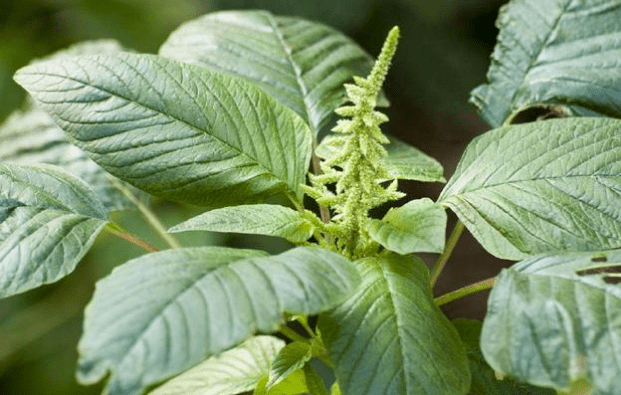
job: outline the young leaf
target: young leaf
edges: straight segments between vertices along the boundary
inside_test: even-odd
[[[489,297],[488,310],[481,333],[481,348],[486,360],[494,370],[507,374],[532,384],[566,390],[574,383],[587,380],[594,386],[597,394],[610,395],[621,393],[621,364],[618,359],[621,354],[621,290],[618,285],[621,275],[621,254],[617,251],[599,253],[576,253],[538,256],[519,263],[501,272]]]
[[[294,243],[306,241],[313,235],[314,226],[296,211],[283,206],[267,204],[258,204],[256,205],[243,205],[216,209],[199,215],[173,227],[169,231],[173,233],[187,231],[196,230],[222,232],[232,232],[250,234],[258,234],[282,237]]]
[[[390,209],[381,221],[374,219],[369,223],[369,236],[389,250],[402,254],[407,254],[417,252],[441,253],[444,249],[447,216],[444,208],[427,197],[409,202],[401,207]]]
[[[342,393],[346,395],[406,395],[467,394],[470,378],[465,351],[457,333],[449,321],[434,304],[429,285],[428,269],[419,258],[388,253],[358,261],[363,280],[356,293],[334,310],[320,315],[319,327],[330,358],[335,367],[335,371]]]
[[[452,321],[460,336],[466,348],[472,380],[470,389],[470,393],[474,395],[554,395],[557,393],[552,389],[547,389],[535,387],[525,383],[521,383],[509,377],[498,379],[493,371],[485,361],[481,352],[479,342],[482,324],[480,321],[461,318]]]
[[[443,169],[440,163],[431,157],[414,147],[393,137],[388,137],[389,143],[384,146],[387,151],[387,156],[383,157],[382,161],[389,175],[389,179],[411,180],[425,182],[446,182],[443,176]],[[341,153],[344,147],[344,141],[334,134],[328,136],[323,139],[316,149],[316,155],[323,159],[329,160],[335,157]]]
[[[293,342],[284,347],[273,360],[269,374],[269,380],[266,386],[268,389],[280,383],[295,371],[302,369],[312,356],[310,343],[300,342]]]
[[[300,247],[276,256],[266,256],[261,251],[241,250],[220,247],[201,247],[169,250],[142,256],[115,269],[111,275],[98,283],[93,299],[86,310],[83,336],[78,346],[80,352],[78,378],[82,383],[93,383],[101,380],[110,370],[111,376],[106,388],[110,395],[125,395],[140,394],[145,387],[186,370],[209,357],[237,345],[255,332],[268,333],[276,331],[283,320],[284,312],[295,314],[316,314],[333,307],[349,295],[359,283],[359,276],[352,264],[338,254],[320,248]]]
[[[112,55],[68,57],[61,60],[34,64],[19,70],[14,78],[25,88],[88,155],[110,173],[152,194],[173,200],[208,206],[221,206],[259,201],[271,195],[285,191],[300,197],[302,184],[310,161],[311,137],[309,129],[297,115],[249,83],[202,67],[177,62],[157,56],[120,53]]]
[[[372,58],[353,41],[341,33],[325,25],[296,18],[275,16],[266,11],[228,11],[210,14],[184,24],[173,33],[159,50],[161,55],[185,62],[197,64],[214,70],[223,71],[242,77],[256,85],[301,116],[316,134],[324,127],[333,116],[333,111],[345,101],[344,83],[349,82],[354,75],[366,75],[372,67]]]
[[[285,345],[284,341],[270,336],[258,336],[250,339],[240,345],[217,356],[210,358],[191,369],[172,379],[148,394],[151,395],[234,395],[246,391],[252,391],[264,376],[268,374],[272,360]]]
[[[72,272],[91,246],[99,233],[108,222],[107,213],[95,194],[84,182],[56,167],[45,165],[22,166],[6,164],[0,166],[0,297],[5,297],[56,281]]]
[[[266,387],[268,380],[268,376],[266,375],[263,380],[259,382],[258,386],[254,389],[253,395],[299,395],[308,393],[309,391],[306,380],[306,376],[302,370],[298,370],[293,372],[281,382],[268,390]]]
[[[539,104],[569,106],[577,113],[592,111],[612,117],[621,117],[621,69],[616,67],[621,49],[621,9],[616,2],[605,0],[574,1],[570,0],[520,0],[510,2],[501,9],[496,25],[500,30],[496,47],[492,56],[492,64],[488,72],[489,83],[476,88],[472,93],[471,100],[479,109],[484,119],[493,127],[501,126],[515,112]]]
[[[439,202],[451,208],[488,252],[500,258],[517,260],[540,253],[559,251],[591,251],[621,247],[621,170],[621,120],[601,118],[571,118],[545,121],[499,128],[476,138],[469,144],[454,174],[440,196]]]
[[[136,207],[112,183],[109,175],[100,167],[86,156],[84,152],[69,142],[64,132],[56,125],[51,117],[40,109],[33,105],[24,111],[14,111],[0,127],[0,161],[7,163],[12,163],[25,165],[39,163],[44,163],[56,165],[85,181],[95,192],[105,207],[109,210],[117,210],[130,209]]]

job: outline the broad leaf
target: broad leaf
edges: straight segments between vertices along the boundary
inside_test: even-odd
[[[93,191],[82,181],[58,168],[46,165],[21,166],[20,165],[0,165],[0,297],[5,297],[56,281],[72,272],[91,246],[99,233],[108,222],[107,212]]]
[[[344,395],[408,395],[467,394],[470,379],[465,351],[457,333],[449,321],[434,304],[429,284],[428,268],[419,258],[388,253],[358,261],[363,280],[356,293],[334,310],[319,316],[319,327],[341,389]]]
[[[0,127],[0,162],[28,165],[26,164],[44,163],[56,165],[85,181],[95,192],[101,201],[108,210],[121,210],[136,207],[115,187],[108,174],[100,167],[86,156],[84,152],[71,143],[63,131],[56,125],[51,117],[34,105],[25,111],[15,111]]]
[[[258,336],[250,339],[239,346],[209,359],[176,377],[149,393],[149,395],[232,395],[253,390],[264,376],[268,374],[272,360],[285,345],[284,341],[270,336]]]
[[[293,342],[284,347],[273,360],[269,374],[269,380],[266,386],[268,389],[280,383],[295,371],[302,369],[312,356],[310,343],[300,342]]]
[[[621,121],[602,118],[573,118],[545,121],[499,128],[476,138],[469,144],[455,172],[439,198],[439,202],[451,208],[488,252],[500,258],[517,260],[540,253],[558,251],[582,251],[619,248],[621,244],[621,135]]]
[[[621,394],[621,361],[621,289],[618,285],[621,281],[621,254],[617,251],[598,253],[579,253],[539,256],[519,263],[501,272],[489,297],[488,312],[481,332],[481,348],[488,363],[496,370],[536,385],[566,390],[572,383],[588,381],[597,389],[594,393],[600,395]]]
[[[56,125],[51,117],[29,100],[23,111],[17,110],[0,126],[0,162],[23,164],[48,163],[59,166],[85,181],[96,193],[106,208],[110,210],[122,210],[136,207],[111,183],[110,176],[85,155],[83,151],[71,144],[63,131]],[[61,59],[66,56],[111,53],[126,51],[119,43],[113,40],[97,40],[78,43],[34,62],[55,59]]]
[[[271,195],[285,191],[299,196],[310,159],[311,141],[310,131],[299,117],[254,86],[244,81],[197,66],[177,62],[157,56],[120,53],[114,55],[69,57],[53,61],[34,64],[18,71],[15,78],[37,101],[90,157],[112,174],[152,194],[173,200],[208,206],[219,206],[259,201]]]
[[[250,81],[293,110],[305,120],[316,134],[330,121],[336,108],[343,104],[346,98],[343,84],[350,81],[354,75],[366,76],[371,69],[372,59],[361,47],[341,33],[325,25],[296,18],[275,16],[266,11],[229,11],[210,14],[184,24],[172,34],[160,49],[160,55],[240,76]]]
[[[416,148],[393,137],[389,137],[390,143],[385,147],[389,154],[382,160],[387,169],[390,179],[396,179],[420,181],[425,182],[445,182],[443,175],[443,169],[440,163]],[[335,135],[330,135],[323,139],[316,149],[316,154],[321,158],[328,160],[340,154],[344,148],[342,140],[335,138]]]
[[[444,249],[447,216],[444,208],[440,205],[427,198],[411,201],[400,207],[390,209],[382,220],[371,219],[368,230],[371,238],[390,250],[402,254],[407,254],[417,252],[441,253]]]
[[[482,323],[476,320],[460,318],[452,321],[458,332],[466,348],[472,380],[470,389],[470,393],[474,395],[555,395],[556,391],[549,389],[545,389],[532,386],[528,384],[519,382],[509,377],[498,379],[495,373],[485,361],[480,350],[479,342]]]
[[[501,9],[496,24],[500,31],[488,75],[489,83],[476,88],[472,93],[471,101],[476,105],[487,122],[494,127],[500,126],[517,111],[536,105],[558,106],[561,111],[568,111],[580,114],[594,112],[608,116],[621,117],[621,68],[616,66],[621,55],[621,8],[617,2],[606,0],[518,0],[510,2]]]
[[[110,371],[110,379],[106,388],[110,395],[140,394],[145,387],[188,369],[206,358],[235,346],[255,332],[268,333],[276,331],[283,320],[284,312],[295,314],[316,314],[335,306],[352,292],[359,281],[358,273],[349,261],[337,254],[320,248],[300,247],[276,256],[268,256],[258,251],[232,249],[221,247],[204,247],[171,250],[145,255],[116,268],[111,275],[99,282],[92,301],[87,307],[83,335],[78,347],[80,353],[78,379],[84,383],[93,383],[100,380]]]
[[[313,225],[296,211],[280,205],[262,204],[255,205],[244,205],[228,207],[213,210],[199,215],[171,228],[170,233],[196,230],[222,232],[229,232],[266,235],[282,237],[294,243],[306,241],[312,236],[314,229]]]

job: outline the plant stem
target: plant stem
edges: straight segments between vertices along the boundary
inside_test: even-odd
[[[492,288],[494,285],[495,277],[492,277],[469,285],[448,293],[436,298],[434,302],[437,306],[441,306],[450,302],[481,291]]]
[[[292,195],[288,192],[285,192],[286,197],[291,201],[295,208],[299,213],[304,214],[305,209],[304,208],[303,204],[296,197]]]
[[[152,228],[167,245],[172,248],[181,248],[182,246],[178,240],[172,235],[168,233],[166,228],[152,211],[125,186],[121,184],[118,180],[114,179],[116,186],[137,208],[143,217]]]
[[[291,340],[294,341],[309,342],[309,339],[308,339],[304,337],[285,325],[284,325],[280,327],[279,332],[283,335],[287,337]]]
[[[430,280],[430,285],[432,289],[435,285],[443,269],[451,255],[460,237],[464,230],[464,226],[462,222],[458,220],[448,240],[444,250],[433,267]]]
[[[149,252],[155,252],[160,251],[159,249],[146,241],[126,231],[119,226],[115,223],[111,223],[106,225],[105,229],[112,234],[121,238]]]

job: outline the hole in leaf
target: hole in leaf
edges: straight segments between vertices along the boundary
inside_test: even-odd
[[[621,283],[621,276],[607,276],[603,278],[604,282],[608,284],[617,284]]]
[[[604,255],[600,256],[596,256],[592,258],[591,257],[591,262],[607,262],[607,257]]]
[[[621,265],[617,264],[614,264],[614,266],[604,266],[594,267],[586,269],[575,271],[578,276],[592,275],[606,273],[620,273],[621,275]]]

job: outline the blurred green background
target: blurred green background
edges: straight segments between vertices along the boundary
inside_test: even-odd
[[[497,34],[494,23],[499,7],[506,1],[492,0],[123,0],[0,0],[0,122],[23,102],[24,94],[12,80],[13,72],[34,58],[43,56],[76,42],[91,39],[112,38],[137,51],[154,53],[170,32],[183,22],[213,11],[228,9],[266,9],[278,14],[298,16],[323,22],[339,29],[352,37],[373,55],[377,54],[387,31],[397,23],[402,29],[402,39],[385,88],[392,105],[386,112],[391,120],[383,129],[432,155],[444,165],[447,178],[452,174],[465,145],[475,136],[488,128],[467,102],[470,90],[483,82]],[[83,388],[75,382],[76,346],[81,332],[82,312],[94,289],[94,282],[110,272],[113,267],[142,253],[136,247],[103,233],[91,251],[73,274],[58,283],[0,301],[0,395],[64,395],[101,393],[102,384]],[[462,238],[435,291],[440,294],[494,275],[507,263],[490,258],[467,233]],[[186,236],[186,243],[196,245],[217,243],[266,249],[271,252],[281,251],[288,246],[277,239],[263,237],[227,236],[199,233]],[[486,306],[486,293],[448,304],[444,311],[452,318],[460,317],[483,318]],[[166,225],[175,224],[198,213],[198,209],[154,199],[153,206]],[[116,214],[115,220],[158,246],[158,240],[133,212]],[[443,186],[402,181],[400,188],[412,197],[427,196],[436,199]],[[425,259],[431,264],[436,257],[428,254]],[[456,219],[450,215],[449,230]]]

